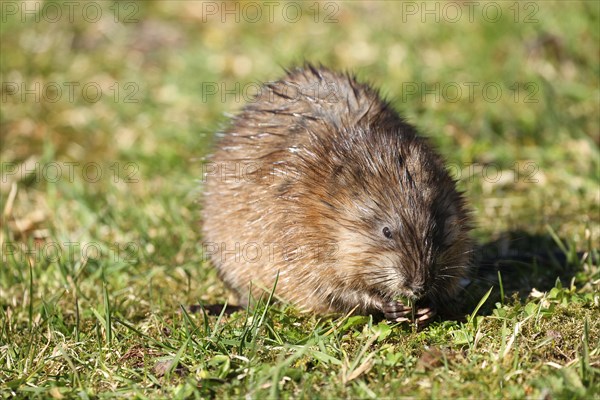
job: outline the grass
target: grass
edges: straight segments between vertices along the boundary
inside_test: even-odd
[[[250,13],[224,17],[199,3],[170,1],[146,3],[95,3],[103,15],[97,22],[91,9],[75,4],[71,23],[66,3],[39,3],[39,22],[17,2],[2,2],[0,135],[2,139],[0,313],[0,394],[7,398],[227,398],[231,397],[358,398],[600,398],[600,248],[599,5],[595,2],[498,3],[503,13],[497,20],[477,6],[471,23],[465,7],[458,22],[449,21],[451,10],[439,2],[439,23],[422,11],[420,2],[304,3],[299,21],[282,18],[283,3],[276,6],[272,23],[265,15],[253,24]],[[213,133],[227,122],[223,115],[241,109],[248,83],[279,78],[282,68],[306,59],[353,72],[381,87],[399,110],[433,140],[447,159],[473,206],[483,261],[464,321],[438,321],[419,332],[360,316],[313,316],[265,300],[256,308],[227,315],[188,314],[182,305],[224,303],[227,292],[203,257],[197,219],[203,156],[209,152]],[[51,22],[57,6],[62,12],[58,22]],[[494,102],[493,88],[500,88],[501,97]],[[546,255],[536,262],[530,255]]]

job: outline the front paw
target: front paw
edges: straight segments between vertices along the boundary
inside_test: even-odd
[[[386,319],[391,322],[410,322],[412,315],[412,307],[407,306],[400,301],[392,301],[383,304],[382,311]]]
[[[400,301],[394,301],[383,304],[382,311],[386,319],[391,322],[415,322],[419,327],[423,327],[430,323],[433,318],[437,315],[436,309],[432,307],[418,308],[415,312],[413,321],[413,311],[412,307],[406,305]]]
[[[415,314],[415,323],[421,328],[427,326],[433,319],[437,314],[437,312],[435,308],[431,306],[423,308],[418,308]]]

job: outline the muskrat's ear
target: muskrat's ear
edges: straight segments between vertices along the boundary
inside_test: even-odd
[[[332,170],[330,183],[333,185],[340,185],[344,187],[350,184],[346,175],[343,165],[340,164],[335,166]]]

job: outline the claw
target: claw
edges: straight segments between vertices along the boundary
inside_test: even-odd
[[[425,314],[433,312],[433,310],[431,308],[427,307],[426,308],[418,309],[416,313],[416,315],[420,316]]]
[[[420,317],[416,318],[416,323],[421,327],[425,326],[431,322],[431,321],[437,314],[435,310],[431,308],[426,308],[418,310],[417,314]]]
[[[412,307],[407,306],[399,301],[394,301],[383,304],[382,311],[386,319],[391,322],[412,322]],[[416,309],[414,322],[421,328],[427,325],[437,315],[436,308],[430,307]]]
[[[410,318],[406,318],[412,314],[412,308],[407,306],[402,303],[398,301],[393,301],[383,305],[382,310],[386,319],[393,322],[399,322],[410,321]]]

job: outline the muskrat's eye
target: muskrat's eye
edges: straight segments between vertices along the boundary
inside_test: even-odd
[[[392,238],[392,234],[391,230],[387,227],[384,227],[382,232],[386,238],[390,239]]]

